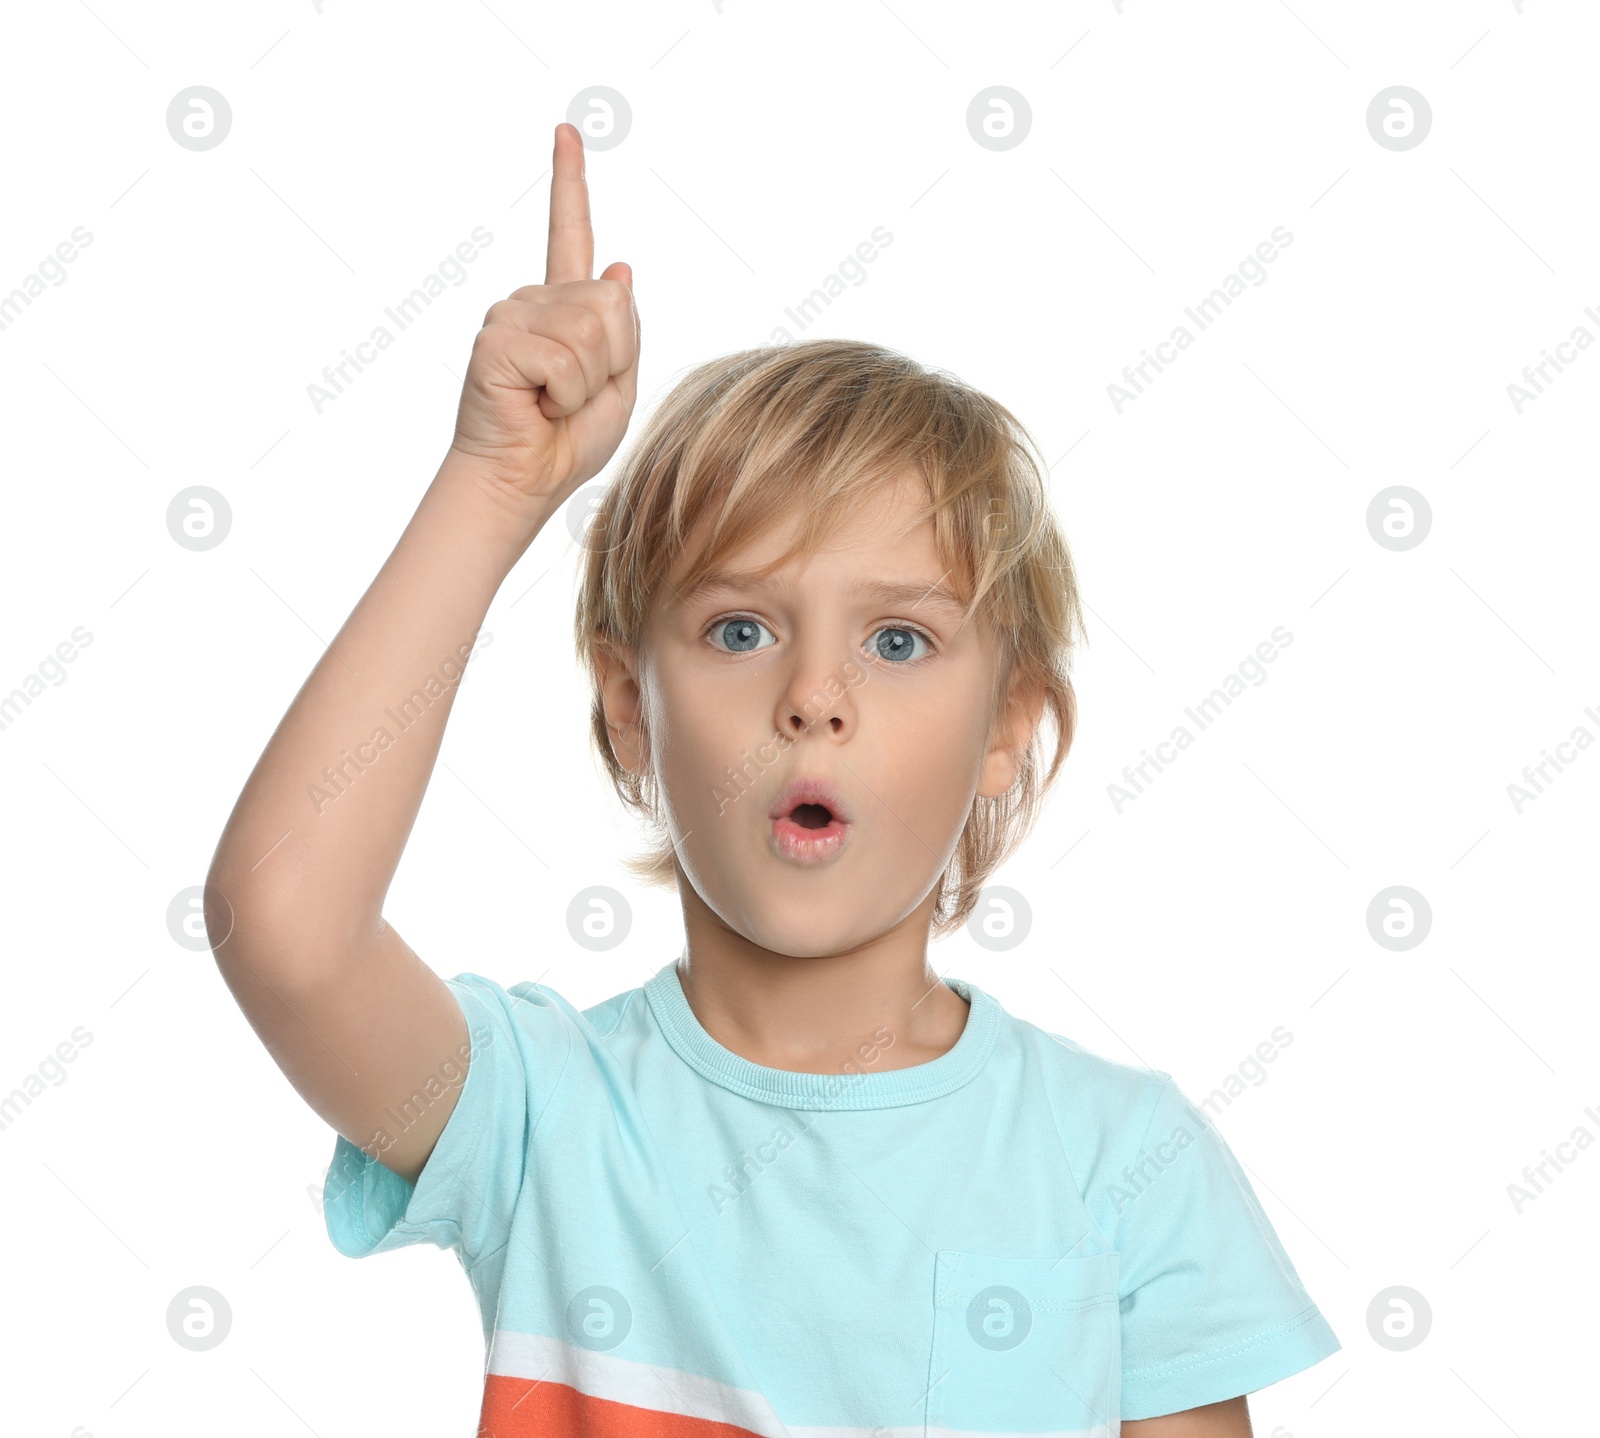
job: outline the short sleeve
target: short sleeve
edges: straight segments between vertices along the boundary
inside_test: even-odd
[[[450,1082],[463,1083],[457,1102],[416,1184],[411,1184],[340,1134],[323,1190],[323,1210],[329,1237],[340,1253],[357,1258],[425,1241],[457,1252],[467,1268],[505,1244],[527,1165],[531,1134],[561,1080],[572,1038],[563,1006],[555,995],[535,984],[519,984],[509,991],[480,975],[465,973],[445,981],[467,1022],[469,1035],[464,1084],[454,1057],[421,1089],[388,1111],[396,1127]]]
[[[1310,1366],[1341,1348],[1337,1338],[1303,1286],[1239,1164],[1214,1126],[1188,1102],[1172,1079],[1163,1076],[1141,1143],[1128,1166],[1111,1180],[1110,1206],[1116,1213],[1122,1323],[1122,1416],[1130,1420],[1164,1415],[1250,1393]]]

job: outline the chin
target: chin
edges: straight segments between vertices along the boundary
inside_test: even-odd
[[[878,937],[887,926],[858,923],[832,931],[818,929],[814,919],[764,921],[759,918],[739,930],[745,938],[769,952],[791,958],[830,958],[856,949]]]
[[[910,916],[924,900],[938,876],[931,876],[922,892],[893,896],[886,885],[874,883],[798,882],[792,870],[760,866],[766,871],[740,875],[730,883],[728,875],[709,885],[690,875],[700,899],[736,934],[770,952],[793,958],[824,958],[850,952],[876,940]]]

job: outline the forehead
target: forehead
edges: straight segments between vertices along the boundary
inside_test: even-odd
[[[707,565],[706,548],[715,518],[708,513],[688,533],[684,550],[669,573],[664,597],[668,602],[688,584],[695,584],[709,567],[718,571],[768,569],[779,572],[802,568],[819,555],[827,556],[828,567],[842,563],[854,567],[870,562],[902,569],[908,565],[937,566],[928,577],[930,582],[942,571],[933,521],[925,515],[930,495],[920,472],[911,466],[853,497],[832,516],[817,520],[800,496],[732,549],[721,550]]]
[[[802,586],[849,605],[896,611],[927,623],[948,640],[967,628],[974,615],[967,578],[941,557],[935,525],[925,512],[928,496],[919,474],[873,493],[815,536],[811,551],[796,550],[804,513],[799,508],[706,563],[695,548],[657,592],[644,626],[647,634],[676,615],[692,616],[746,594],[757,604],[773,598],[798,598]],[[986,615],[976,615],[980,630],[990,630]]]

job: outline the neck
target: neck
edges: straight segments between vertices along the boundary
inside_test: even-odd
[[[711,910],[680,873],[687,945],[676,969],[694,1017],[713,1039],[738,1056],[763,1066],[807,1073],[840,1073],[866,1050],[875,1050],[872,1069],[889,1070],[929,1062],[947,1052],[961,1036],[969,1008],[929,966],[926,949],[936,890],[895,927],[841,953],[799,957],[767,949],[735,931]],[[887,1045],[881,1041],[884,1028],[894,1037]]]

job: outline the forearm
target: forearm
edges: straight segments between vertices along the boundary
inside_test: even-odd
[[[220,839],[208,877],[207,923],[216,939],[219,919],[233,928],[218,960],[238,958],[259,969],[324,965],[356,951],[380,927],[382,906],[432,773],[461,674],[494,595],[525,547],[478,482],[445,461],[389,557],[288,708],[249,776]]]
[[[1253,1433],[1246,1396],[1241,1396],[1181,1412],[1144,1420],[1125,1420],[1120,1427],[1124,1438],[1177,1438],[1250,1438]]]

